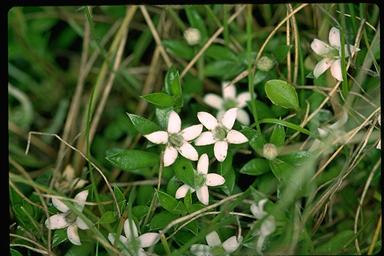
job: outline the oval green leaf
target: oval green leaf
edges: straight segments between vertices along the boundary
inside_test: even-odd
[[[125,150],[109,155],[105,158],[116,167],[121,169],[125,171],[129,171],[144,168],[151,167],[159,165],[159,155],[154,153],[138,150]]]
[[[267,96],[272,102],[274,104],[285,108],[298,110],[299,108],[299,103],[297,94],[295,88],[291,85],[289,84],[285,81],[275,79],[277,80],[270,80],[266,82],[265,87],[265,91],[267,95]]]
[[[246,163],[240,170],[240,173],[255,176],[263,174],[269,171],[270,167],[269,169],[268,161],[264,159],[259,158],[255,158]]]
[[[159,92],[155,93],[153,93],[142,96],[143,99],[159,108],[165,108],[174,106],[175,102],[175,98],[165,93]]]

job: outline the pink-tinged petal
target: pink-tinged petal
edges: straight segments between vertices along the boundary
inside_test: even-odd
[[[185,184],[181,186],[177,189],[175,196],[176,199],[184,198],[188,192],[189,191],[194,192],[194,189],[188,185]]]
[[[67,214],[63,213],[59,214],[56,214],[48,218],[45,222],[45,224],[47,228],[52,230],[55,229],[61,229],[69,226],[69,224],[65,218]]]
[[[240,144],[244,143],[248,141],[247,137],[243,135],[243,134],[238,131],[234,130],[230,130],[228,133],[226,138],[227,138],[228,143],[235,144]]]
[[[209,130],[213,130],[217,125],[217,121],[215,117],[210,114],[206,112],[198,112],[197,115],[198,118],[201,123],[202,124]]]
[[[73,244],[77,245],[81,245],[80,238],[78,234],[78,229],[76,225],[70,225],[67,229],[67,234],[69,241]]]
[[[84,222],[82,218],[78,217],[76,219],[76,224],[78,227],[79,228],[83,230],[89,229],[88,225]]]
[[[250,119],[248,114],[245,110],[241,109],[239,109],[237,113],[237,117],[236,118],[241,124],[245,125],[249,125],[250,123]]]
[[[164,165],[165,167],[169,166],[173,164],[177,158],[178,154],[177,150],[174,147],[168,146],[165,149],[163,159]]]
[[[133,220],[131,219],[126,219],[124,223],[124,231],[126,236],[128,240],[130,240],[134,239],[138,237],[138,231],[136,226]]]
[[[204,155],[201,155],[198,161],[197,165],[197,169],[198,173],[203,174],[207,174],[208,172],[209,161],[208,156],[207,154],[202,154]]]
[[[178,149],[178,152],[184,157],[188,159],[193,161],[197,161],[198,159],[198,153],[194,147],[189,143],[188,142],[184,142]]]
[[[167,131],[170,133],[176,133],[180,132],[181,128],[181,120],[179,116],[175,111],[171,111],[169,115]]]
[[[238,105],[237,106],[238,108],[242,108],[246,106],[248,101],[252,100],[251,99],[251,96],[249,92],[243,92],[238,95],[237,100]]]
[[[200,202],[205,205],[208,205],[209,201],[209,196],[208,187],[205,185],[203,185],[203,186],[196,190],[196,194]]]
[[[75,205],[78,210],[81,211],[83,210],[87,197],[89,193],[88,190],[85,190],[80,192],[75,196],[74,200],[76,201]]]
[[[215,143],[214,148],[214,153],[215,157],[219,162],[223,162],[225,159],[227,155],[228,145],[228,143],[224,141],[219,141]]]
[[[223,242],[222,246],[226,253],[232,253],[237,250],[240,244],[236,236],[233,236],[227,239],[227,240]],[[242,239],[243,238],[239,239],[242,240]]]
[[[221,118],[221,122],[228,130],[232,129],[233,126],[237,116],[237,108],[232,108],[228,110],[224,113],[222,120]]]
[[[229,86],[227,85],[231,82],[223,82],[222,84],[222,88],[223,98],[226,99],[235,99],[236,95],[236,89],[235,85],[231,85]]]
[[[147,233],[146,233],[138,237],[138,239],[140,242],[140,246],[141,248],[145,248],[150,247],[156,244],[158,241],[160,237],[159,233],[151,232]]]
[[[225,183],[225,181],[224,177],[218,174],[212,173],[208,173],[206,177],[206,185],[209,186],[219,186]]]
[[[208,131],[207,132],[200,133],[202,134],[195,140],[195,145],[200,146],[209,145],[215,143],[216,140],[215,140],[212,132]]]
[[[217,95],[215,94],[210,94],[212,93],[205,95],[203,102],[204,100],[204,103],[211,107],[212,107],[219,110],[222,109],[223,105],[223,99]]]
[[[206,239],[207,243],[210,247],[213,247],[221,245],[221,241],[216,231],[214,231],[206,235]]]
[[[116,234],[109,233],[108,235],[108,239],[111,243],[112,244],[116,243],[115,242],[115,240]],[[124,244],[128,244],[128,239],[125,237],[121,235],[120,236],[119,240]]]
[[[343,81],[341,66],[341,61],[342,60],[338,59],[334,61],[331,66],[331,73],[333,77],[339,81]]]
[[[331,46],[336,48],[340,48],[340,30],[334,27],[332,27],[329,33],[329,42]]]
[[[329,45],[322,41],[318,39],[314,39],[311,44],[311,49],[318,55],[323,56],[329,54],[333,49],[333,48],[329,46]]]
[[[146,138],[151,142],[155,144],[166,144],[168,141],[168,133],[164,131],[158,131],[154,132],[143,136]]]
[[[203,128],[203,125],[199,124],[198,125],[194,125],[186,128],[181,131],[181,135],[183,136],[184,140],[189,141],[196,139],[201,133]]]
[[[313,74],[315,78],[317,78],[321,75],[331,66],[334,61],[335,60],[333,60],[329,58],[325,58],[323,59],[317,63],[313,71]]]
[[[69,208],[60,200],[56,198],[52,198],[52,203],[55,207],[56,208],[60,211],[64,213],[68,212],[69,210]]]

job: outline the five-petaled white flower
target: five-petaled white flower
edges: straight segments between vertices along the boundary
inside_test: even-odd
[[[137,228],[133,220],[127,218],[124,223],[124,230],[125,236],[120,235],[119,241],[125,246],[123,247],[118,247],[124,252],[130,253],[128,255],[132,255],[147,256],[143,248],[151,247],[157,243],[160,237],[159,233],[151,232],[143,234],[139,236]],[[108,236],[109,241],[114,245],[116,234],[109,233]]]
[[[79,217],[66,206],[61,200],[52,197],[52,203],[61,213],[52,216],[45,221],[45,224],[48,229],[58,229],[67,228],[67,235],[70,242],[76,245],[81,245],[80,239],[78,233],[78,228],[83,229],[81,230],[89,229],[88,225]],[[83,210],[88,194],[88,190],[84,190],[76,195],[74,199],[76,201],[75,206],[80,212]]]
[[[203,128],[201,124],[191,126],[181,130],[181,120],[179,116],[175,111],[171,111],[169,115],[167,127],[167,131],[157,131],[143,136],[153,143],[158,144],[166,144],[166,146],[163,159],[165,167],[172,165],[175,161],[179,153],[184,157],[190,160],[194,161],[198,161],[198,154],[196,149],[188,142],[198,137],[201,133]]]
[[[236,237],[237,236],[232,236],[222,243],[217,233],[217,232],[214,231],[206,235],[206,240],[208,245],[202,244],[196,244],[192,245],[190,249],[191,253],[197,256],[214,256],[229,255],[238,249],[242,240],[242,236]]]
[[[242,109],[246,106],[247,101],[251,100],[250,92],[245,92],[241,93],[236,97],[236,89],[235,85],[228,86],[229,82],[222,82],[222,93],[223,97],[219,97],[218,95],[210,93],[204,97],[204,102],[208,105],[218,110],[219,110],[217,114],[217,118],[221,118],[225,111],[231,108],[238,108],[237,116],[236,119],[241,123],[245,125],[249,125],[250,121],[249,115],[246,111]]]
[[[208,205],[209,201],[209,195],[208,186],[217,186],[221,185],[225,183],[225,179],[221,175],[213,173],[208,173],[209,160],[207,154],[200,155],[197,165],[197,173],[194,180],[195,184],[195,188],[193,188],[189,185],[185,184],[178,188],[175,195],[176,199],[179,199],[185,197],[189,190],[192,192],[196,191],[196,194],[200,202],[204,204],[204,205]]]
[[[227,155],[228,143],[233,144],[241,144],[247,142],[248,140],[243,134],[238,131],[232,129],[237,115],[237,108],[231,108],[224,113],[222,117],[218,120],[213,116],[206,112],[198,112],[197,116],[199,120],[209,131],[203,132],[201,134],[195,141],[195,145],[199,146],[206,145],[214,144],[214,154],[217,160],[220,162],[224,161]]]
[[[322,74],[329,68],[331,69],[331,73],[333,77],[339,81],[343,81],[341,66],[341,49],[340,32],[338,28],[332,27],[329,33],[329,44],[326,43],[318,39],[314,39],[311,44],[311,48],[315,53],[323,58],[315,67],[313,73],[315,78],[317,78]],[[349,57],[350,53],[352,55],[360,50],[354,46],[346,44],[344,48],[345,57]]]

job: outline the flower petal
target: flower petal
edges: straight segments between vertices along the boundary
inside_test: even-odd
[[[249,125],[250,123],[250,119],[248,114],[245,110],[241,109],[239,109],[237,113],[237,115],[236,119],[241,123],[244,125]]]
[[[203,128],[203,125],[199,124],[198,125],[194,125],[186,128],[181,131],[181,135],[183,136],[184,140],[189,141],[193,140],[198,137],[201,133]]]
[[[177,149],[180,154],[184,157],[188,159],[193,161],[197,161],[198,159],[198,153],[194,147],[189,143],[187,142],[185,142]]]
[[[213,247],[221,245],[221,241],[216,231],[213,231],[206,235],[206,239],[207,243],[210,247]]]
[[[175,196],[176,199],[184,198],[190,189],[191,193],[192,191],[193,193],[194,189],[188,185],[186,184],[185,184],[181,186],[177,189]]]
[[[138,231],[136,226],[133,220],[128,218],[128,219],[125,220],[124,225],[124,231],[127,238],[129,240],[136,239],[134,238],[138,237]]]
[[[115,242],[115,240],[116,234],[109,233],[108,235],[108,239],[111,243],[112,244],[116,243]],[[119,241],[120,240],[123,244],[127,244],[128,243],[128,239],[124,236],[120,235]]]
[[[210,130],[214,129],[217,125],[217,121],[216,118],[209,113],[205,112],[198,112],[197,115],[198,118],[201,123],[202,124],[209,130]]]
[[[251,97],[250,93],[248,92],[242,92],[244,93],[240,93],[237,97],[237,103],[238,103],[237,107],[242,108],[246,106],[248,101],[250,101]]]
[[[276,227],[274,218],[273,216],[269,216],[266,220],[264,220],[260,228],[260,232],[262,236],[267,236],[274,232]]]
[[[222,109],[223,105],[223,99],[217,95],[215,94],[210,94],[212,93],[205,95],[204,99],[203,100],[205,104],[219,110]]]
[[[168,145],[165,149],[163,158],[164,166],[166,167],[172,165],[175,161],[177,159],[178,153],[176,149],[176,148],[169,146]]]
[[[88,190],[85,190],[80,192],[75,196],[74,200],[76,201],[75,205],[79,211],[82,211],[84,207],[88,194],[89,193]]]
[[[327,58],[325,58],[323,59],[317,63],[314,69],[313,73],[315,78],[317,78],[322,74],[331,66],[334,61],[334,60]]]
[[[140,246],[141,248],[145,248],[150,247],[157,243],[160,237],[159,233],[151,232],[143,234],[142,235],[138,237],[138,239],[140,242]]]
[[[171,111],[169,115],[168,121],[168,125],[167,130],[169,133],[176,133],[180,132],[181,128],[181,120],[179,116],[175,111]]]
[[[237,108],[232,108],[228,110],[224,113],[222,120],[221,118],[221,122],[227,129],[231,130],[233,126],[237,116]]]
[[[198,173],[202,174],[206,174],[208,173],[208,169],[209,163],[208,155],[206,153],[202,155],[201,155],[198,161],[197,165],[197,169]]]
[[[45,224],[47,228],[52,230],[55,229],[59,229],[64,228],[69,226],[69,224],[65,218],[67,214],[62,213],[60,214],[56,214],[48,218],[45,222]]]
[[[73,167],[69,164],[68,164],[65,169],[63,173],[63,177],[68,181],[69,181],[73,180],[74,176],[74,171]]]
[[[342,60],[338,59],[334,61],[331,66],[331,73],[333,77],[339,81],[343,81],[342,73],[341,68],[341,61]]]
[[[209,186],[219,186],[225,183],[225,181],[224,177],[218,174],[214,173],[208,173],[206,177],[206,185]]]
[[[254,216],[258,219],[262,219],[267,214],[264,210],[264,206],[267,201],[267,199],[261,199],[257,204],[257,205],[253,203],[250,208],[251,211]]]
[[[88,225],[84,222],[82,218],[78,217],[76,219],[76,224],[78,227],[79,228],[83,230],[89,229]]]
[[[326,55],[332,51],[333,49],[333,48],[329,46],[329,45],[322,41],[318,39],[314,39],[311,44],[311,49],[318,55],[322,56]]]
[[[210,249],[211,248],[207,245],[203,244],[192,244],[190,248],[191,253],[196,256],[211,256]]]
[[[236,89],[235,85],[231,85],[229,86],[227,85],[231,82],[223,82],[222,85],[222,90],[223,98],[226,99],[234,99],[236,96]]]
[[[209,145],[215,143],[216,140],[215,140],[212,132],[208,131],[204,132],[202,132],[200,136],[195,140],[195,145],[200,146]]]
[[[335,27],[332,27],[329,33],[329,42],[331,46],[336,48],[340,48],[340,30]]]
[[[164,131],[158,131],[154,132],[143,136],[146,138],[151,142],[157,144],[166,144],[168,141],[168,133]]]
[[[219,162],[223,162],[225,159],[227,155],[228,145],[228,143],[224,141],[219,141],[215,143],[214,148],[214,153],[215,157]]]
[[[78,230],[77,226],[73,224],[74,225],[70,225],[67,229],[67,234],[69,241],[73,244],[77,245],[81,245],[80,238],[78,234]]]
[[[236,236],[233,236],[224,241],[222,245],[226,253],[231,253],[237,250],[240,244]],[[242,240],[241,236],[240,238],[240,242]]]
[[[55,207],[56,208],[60,211],[64,213],[68,212],[69,210],[69,209],[62,201],[58,199],[53,197],[52,199],[52,203]]]
[[[243,135],[243,134],[238,131],[234,130],[230,130],[228,133],[226,138],[227,138],[228,143],[235,144],[240,144],[244,143],[248,141],[247,137]]]
[[[200,202],[204,204],[204,205],[208,205],[209,201],[209,196],[208,187],[205,185],[203,185],[203,186],[196,190],[196,194]]]

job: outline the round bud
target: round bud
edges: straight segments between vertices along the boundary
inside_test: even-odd
[[[257,62],[257,69],[258,69],[262,71],[266,71],[266,72],[270,70],[271,70],[274,65],[273,59],[272,61],[269,57],[266,56],[264,56],[260,58]]]
[[[184,37],[188,44],[191,45],[195,45],[199,43],[201,38],[200,31],[198,29],[194,28],[189,28],[184,31]]]
[[[277,149],[275,145],[270,143],[268,143],[264,145],[263,150],[263,156],[268,159],[271,160],[275,159],[278,154],[278,153]]]

